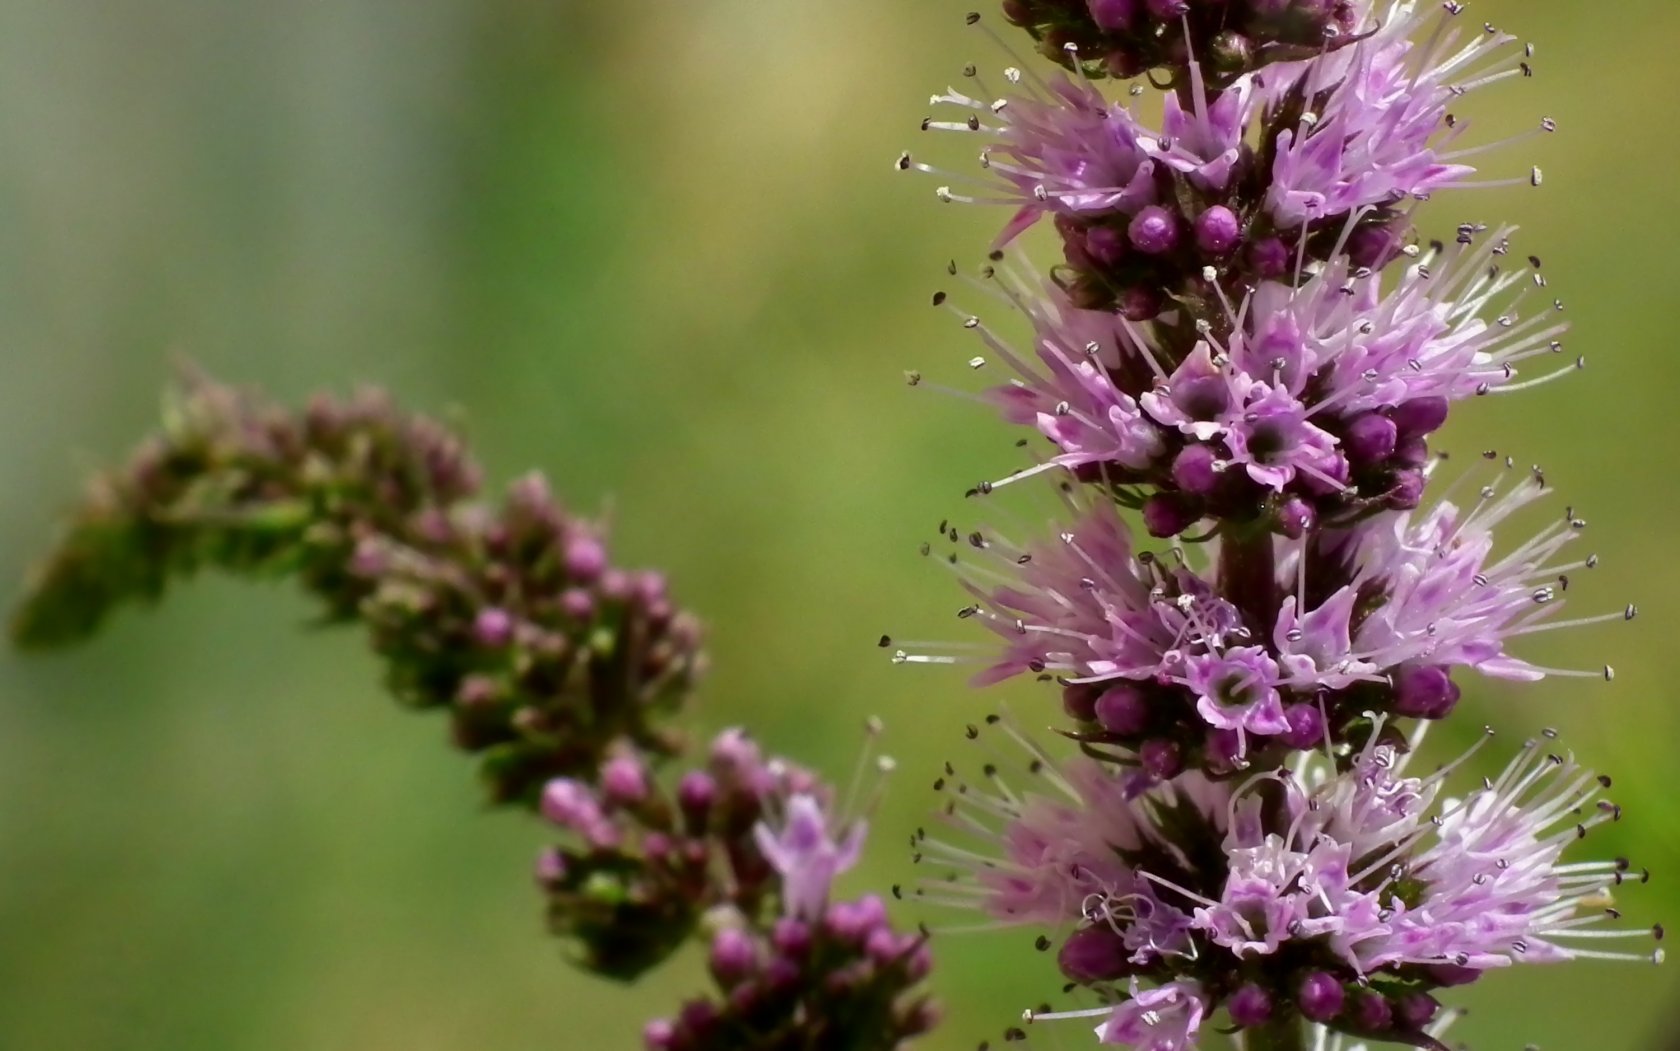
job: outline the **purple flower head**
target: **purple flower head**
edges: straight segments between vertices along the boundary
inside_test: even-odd
[[[819,918],[826,906],[834,879],[852,867],[860,855],[867,828],[863,821],[854,821],[841,828],[831,828],[831,820],[823,803],[812,794],[794,794],[786,801],[785,814],[778,830],[761,822],[754,830],[755,841],[766,858],[781,877],[784,910],[788,916],[809,919]]]
[[[1279,227],[1290,229],[1463,184],[1476,169],[1461,162],[1486,148],[1447,149],[1468,126],[1452,121],[1448,111],[1466,91],[1521,74],[1515,37],[1455,23],[1456,10],[1439,17],[1445,23],[1427,44],[1409,40],[1430,16],[1431,6],[1398,1],[1387,8],[1381,28],[1360,42],[1318,60],[1277,72],[1300,70],[1296,78],[1267,73],[1266,104],[1280,110],[1294,102],[1301,113],[1294,127],[1279,130],[1265,208]]]
[[[949,796],[944,823],[979,845],[919,833],[917,855],[943,872],[916,892],[926,900],[980,910],[993,920],[1074,932],[1060,953],[1066,975],[1119,1008],[1030,1014],[1033,1021],[1103,1015],[1105,1039],[1147,1047],[1188,1038],[1166,1007],[1183,1006],[1191,1030],[1228,995],[1233,1019],[1255,1025],[1282,1010],[1333,1026],[1426,1034],[1435,1019],[1428,992],[1491,968],[1580,957],[1654,959],[1661,953],[1606,951],[1605,939],[1661,936],[1606,925],[1619,915],[1594,908],[1629,872],[1626,861],[1564,861],[1564,850],[1621,811],[1597,798],[1606,782],[1555,751],[1550,737],[1529,742],[1503,772],[1462,798],[1444,798],[1442,788],[1468,755],[1425,777],[1406,776],[1407,753],[1386,742],[1381,720],[1344,769],[1316,753],[1294,770],[1263,770],[1240,784],[1210,782],[1196,774],[1139,789],[1122,769],[1083,757],[1060,763],[1007,722],[1002,727],[1026,749],[1023,762],[988,762],[983,783],[950,772],[936,786]],[[1164,994],[1177,983],[1194,981],[1200,990],[1193,1005]],[[1290,961],[1271,972],[1260,963],[1273,959]],[[1159,1023],[1141,1013],[1159,1005]],[[1161,987],[1145,993],[1140,977]]]
[[[972,115],[958,121],[931,121],[923,126],[930,129],[982,133],[994,139],[982,153],[982,165],[1001,180],[1002,199],[1018,209],[996,244],[1005,244],[1046,214],[1082,217],[1119,213],[1131,216],[1156,201],[1155,163],[1143,139],[1146,131],[1127,107],[1109,104],[1093,85],[1054,74],[1043,80],[1009,71],[1013,91],[1003,96],[976,98],[952,88],[932,101],[968,109]],[[975,201],[941,186],[939,193],[942,200]],[[906,160],[900,165],[922,167]]]
[[[1283,711],[1279,692],[1280,670],[1276,662],[1260,646],[1234,647],[1220,654],[1208,653],[1188,658],[1186,684],[1198,695],[1197,710],[1210,726],[1239,732],[1251,734],[1270,735],[1287,732],[1290,727]]]

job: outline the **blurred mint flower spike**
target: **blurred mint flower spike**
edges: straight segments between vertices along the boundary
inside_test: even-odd
[[[798,1051],[845,1047],[891,1049],[932,1026],[933,1007],[913,990],[931,967],[923,936],[895,931],[881,899],[835,900],[833,880],[856,861],[866,828],[816,775],[785,760],[767,757],[743,730],[727,730],[713,741],[708,762],[664,786],[633,754],[622,752],[607,760],[594,783],[558,778],[544,788],[541,812],[567,839],[538,858],[537,881],[547,896],[552,928],[574,945],[585,969],[627,980],[662,960],[698,930],[712,939],[708,962],[720,996],[692,999],[675,1017],[650,1024],[646,1034],[649,1048],[697,1051],[743,1047]]]
[[[1145,1048],[1188,1048],[1201,1020],[1223,1008],[1229,1023],[1266,1046],[1270,1028],[1299,1029],[1303,1019],[1354,1036],[1429,1046],[1440,1009],[1433,994],[1513,964],[1588,959],[1660,962],[1662,950],[1615,948],[1623,942],[1662,938],[1662,929],[1623,928],[1611,895],[1623,882],[1648,878],[1623,860],[1566,861],[1563,855],[1597,826],[1620,818],[1620,808],[1600,797],[1610,782],[1577,764],[1548,734],[1526,743],[1501,773],[1457,799],[1443,793],[1468,754],[1427,777],[1407,776],[1410,743],[1391,743],[1380,731],[1343,766],[1315,754],[1293,768],[1265,770],[1241,782],[1210,782],[1194,772],[1164,783],[1083,757],[1059,763],[1005,720],[1001,726],[1023,746],[1019,761],[986,764],[983,780],[951,772],[936,785],[947,797],[943,832],[918,836],[917,853],[937,873],[916,890],[925,901],[981,912],[991,922],[1062,932],[1057,959],[1068,981],[1093,991],[1105,1008],[1031,1014],[1031,1020],[1101,1019],[1100,1040]]]
[[[378,391],[362,390],[346,402],[317,397],[303,413],[293,413],[192,371],[164,397],[163,430],[142,442],[123,467],[95,475],[53,553],[39,566],[11,622],[13,640],[27,649],[72,644],[94,633],[114,607],[131,600],[157,601],[171,580],[207,567],[263,577],[298,574],[329,602],[331,617],[352,618],[367,588],[350,578],[350,555],[361,535],[401,532],[413,520],[475,496],[482,474],[454,435],[431,420],[403,415]]]
[[[157,601],[171,580],[210,568],[247,576],[293,577],[323,603],[329,621],[362,621],[385,664],[387,684],[404,704],[448,710],[457,745],[483,757],[483,774],[495,801],[535,804],[542,784],[553,777],[594,773],[604,754],[623,741],[650,755],[674,754],[680,743],[661,723],[690,693],[704,665],[698,623],[671,600],[663,575],[611,565],[598,528],[560,508],[540,475],[515,481],[499,504],[476,500],[481,472],[454,434],[430,418],[403,412],[382,393],[367,390],[345,401],[319,396],[298,413],[195,375],[166,401],[163,432],[144,442],[125,467],[99,475],[27,591],[12,621],[13,638],[25,649],[67,645],[93,634],[114,607],[131,600]]]

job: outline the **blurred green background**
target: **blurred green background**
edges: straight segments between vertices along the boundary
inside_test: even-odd
[[[0,5],[0,400],[0,577],[19,580],[90,466],[108,461],[148,428],[175,354],[295,400],[314,387],[380,381],[419,408],[457,411],[498,477],[541,466],[578,509],[611,509],[620,557],[669,567],[679,596],[710,619],[715,669],[695,720],[708,729],[746,721],[774,746],[844,775],[868,712],[884,716],[903,769],[856,887],[906,878],[905,834],[931,804],[927,781],[981,707],[1014,696],[1017,712],[1049,700],[1027,687],[971,696],[955,671],[890,667],[873,643],[879,632],[962,637],[948,617],[960,599],[914,550],[971,483],[1014,466],[1009,434],[972,406],[902,386],[903,367],[956,376],[971,344],[925,301],[946,258],[978,259],[1001,215],[935,204],[930,179],[893,178],[890,160],[914,139],[926,99],[970,59],[1002,64],[951,1],[575,0],[46,3]],[[292,592],[204,579],[72,655],[0,661],[0,1049],[632,1049],[643,1020],[701,983],[691,960],[636,993],[579,979],[544,936],[527,866],[543,834],[518,816],[480,814],[470,766],[443,746],[440,722],[403,715],[385,699],[356,633],[311,634],[308,606]],[[1488,133],[1555,116],[1562,133],[1494,158],[1510,174],[1544,164],[1544,190],[1445,195],[1425,212],[1437,231],[1466,219],[1516,218],[1571,312],[1588,371],[1535,393],[1467,405],[1446,444],[1536,459],[1583,514],[1605,565],[1577,586],[1583,610],[1642,603],[1634,624],[1544,637],[1547,663],[1618,666],[1615,684],[1551,682],[1518,692],[1476,682],[1460,739],[1487,718],[1519,735],[1555,723],[1579,753],[1613,774],[1630,819],[1594,838],[1600,851],[1632,853],[1657,879],[1624,903],[1635,922],[1680,915],[1680,812],[1672,802],[1679,718],[1666,671],[1680,579],[1673,551],[1676,356],[1665,280],[1677,241],[1672,52],[1680,10],[1661,0],[1605,5],[1484,0],[1471,9],[1537,41],[1539,79],[1494,90],[1478,108]],[[1482,1048],[1650,1048],[1680,1021],[1680,971],[1585,963],[1495,976],[1464,997],[1477,1009],[1458,1032]],[[1026,934],[944,937],[938,985],[952,1022],[929,1048],[970,1048],[1055,987]]]

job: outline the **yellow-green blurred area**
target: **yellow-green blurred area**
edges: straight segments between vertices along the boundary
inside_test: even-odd
[[[610,515],[620,558],[669,568],[677,595],[708,618],[715,670],[690,719],[702,730],[745,722],[772,746],[844,778],[870,712],[884,717],[900,769],[855,889],[911,877],[906,837],[930,809],[937,765],[964,752],[963,725],[1001,703],[1037,724],[1054,697],[1032,684],[969,692],[961,670],[891,667],[876,637],[964,639],[954,581],[915,551],[948,513],[979,521],[963,490],[1020,464],[1011,434],[979,407],[901,382],[906,367],[967,386],[968,334],[926,303],[948,259],[979,262],[1002,214],[934,202],[934,180],[890,170],[938,91],[968,62],[1007,64],[951,1],[435,0],[430,1],[13,3],[0,8],[0,418],[0,576],[19,581],[86,477],[152,426],[158,391],[179,355],[293,401],[312,389],[380,382],[418,409],[457,413],[498,479],[541,467],[575,508]],[[469,763],[446,748],[444,725],[390,704],[356,632],[310,629],[311,607],[290,590],[206,578],[182,587],[156,612],[127,611],[78,652],[0,662],[0,1049],[327,1051],[635,1048],[642,1023],[703,983],[691,959],[633,991],[580,978],[545,935],[528,865],[545,832],[517,814],[483,812]],[[1680,609],[1672,279],[1676,222],[1673,52],[1680,10],[1659,0],[1603,4],[1482,0],[1469,10],[1536,41],[1536,79],[1506,82],[1470,101],[1484,142],[1557,118],[1561,131],[1485,158],[1500,177],[1544,166],[1544,188],[1444,194],[1422,213],[1434,235],[1467,220],[1515,219],[1573,320],[1586,371],[1541,390],[1462,405],[1443,441],[1469,470],[1488,447],[1543,465],[1560,494],[1545,515],[1573,504],[1604,564],[1574,581],[1571,605],[1589,613],[1640,603],[1637,621],[1530,639],[1520,652],[1559,667],[1617,666],[1615,683],[1563,679],[1517,690],[1470,678],[1461,717],[1430,746],[1446,757],[1494,722],[1506,739],[1482,753],[1489,766],[1542,726],[1614,778],[1627,818],[1586,845],[1652,867],[1652,884],[1623,895],[1631,924],[1680,915],[1673,623]],[[1493,975],[1463,995],[1473,1014],[1455,1032],[1483,1050],[1652,1048],[1680,1025],[1680,971],[1629,964],[1584,963]],[[1029,932],[941,936],[937,987],[951,1020],[928,1048],[969,1048],[1057,990]],[[948,165],[972,163],[970,142],[927,144]],[[1087,1046],[1083,1023],[1064,1023],[1049,1046]]]

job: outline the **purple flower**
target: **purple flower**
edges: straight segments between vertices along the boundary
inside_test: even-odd
[[[1194,1051],[1196,1036],[1208,1007],[1200,987],[1193,981],[1172,982],[1153,989],[1140,989],[1134,978],[1130,997],[1114,1008],[1109,1018],[1096,1029],[1099,1044],[1123,1044],[1140,1051]]]
[[[1261,74],[1266,104],[1279,109],[1290,100],[1306,101],[1296,126],[1279,131],[1265,207],[1279,226],[1290,228],[1462,184],[1476,169],[1459,161],[1483,151],[1476,149],[1442,152],[1438,149],[1459,137],[1466,125],[1451,122],[1448,109],[1467,91],[1520,73],[1517,57],[1509,57],[1502,68],[1493,68],[1492,58],[1517,42],[1515,37],[1474,27],[1445,27],[1424,46],[1407,39],[1428,18],[1429,7],[1395,2],[1384,15],[1383,27],[1363,41],[1314,61]],[[1440,17],[1450,24],[1457,11]]]
[[[1187,663],[1186,684],[1198,694],[1197,710],[1210,726],[1239,732],[1265,735],[1280,734],[1289,730],[1277,688],[1280,678],[1280,667],[1261,647],[1248,646],[1232,648],[1220,654],[1208,653],[1191,657]]]
[[[815,795],[800,793],[787,798],[784,817],[778,831],[762,821],[754,830],[755,840],[765,857],[781,877],[784,910],[787,915],[807,919],[820,918],[827,904],[833,882],[838,875],[850,869],[858,860],[867,830],[864,821],[854,821],[842,828],[833,829],[823,803]]]

